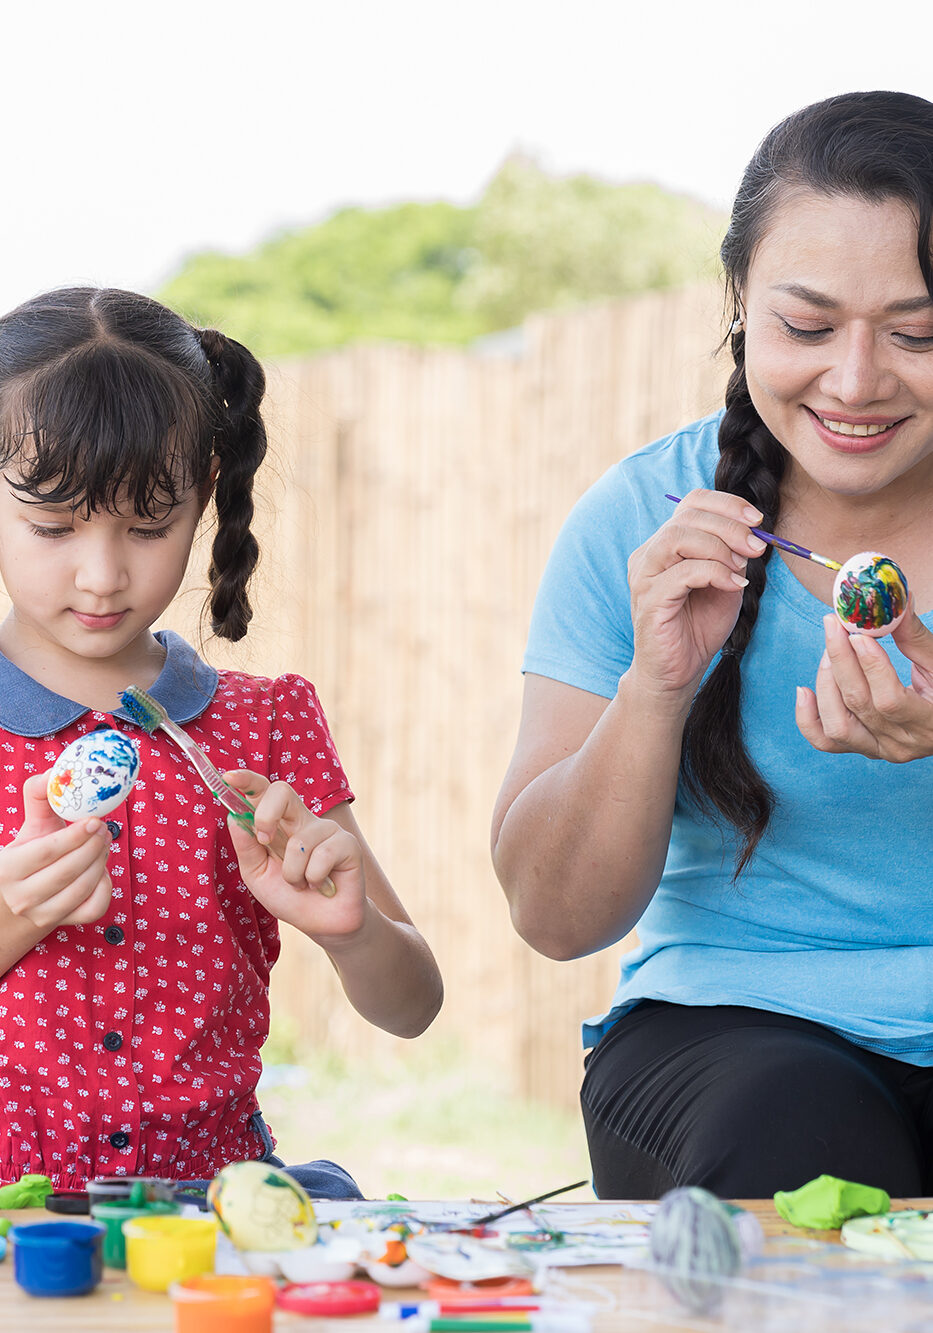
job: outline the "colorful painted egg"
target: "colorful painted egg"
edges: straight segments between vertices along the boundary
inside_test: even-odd
[[[131,739],[115,729],[103,729],[87,733],[68,745],[59,757],[50,773],[47,784],[48,800],[53,810],[60,818],[72,822],[84,818],[105,816],[123,802],[135,783],[140,769],[139,751]]]
[[[895,562],[878,552],[866,551],[850,557],[836,575],[833,591],[833,603],[837,616],[848,631],[878,637],[888,634],[898,625],[906,612],[908,597],[908,585],[903,572]]]
[[[659,1269],[665,1286],[684,1305],[694,1313],[703,1314],[715,1310],[720,1303],[724,1292],[723,1281],[735,1275],[740,1268],[740,1244],[734,1224],[725,1205],[710,1192],[698,1187],[682,1187],[663,1195],[650,1227],[650,1246],[652,1258]]]
[[[310,1198],[301,1186],[284,1171],[263,1162],[247,1161],[225,1166],[208,1186],[207,1200],[233,1244],[242,1250],[261,1251],[290,1250],[313,1244],[317,1237],[317,1226]]]

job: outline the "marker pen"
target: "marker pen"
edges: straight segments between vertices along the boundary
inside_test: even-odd
[[[460,1317],[446,1317],[426,1318],[418,1315],[404,1321],[405,1333],[520,1333],[589,1333],[592,1324],[588,1316],[551,1313],[532,1314],[525,1318],[521,1317],[484,1318],[481,1314],[470,1313]]]
[[[561,1303],[532,1296],[496,1297],[478,1295],[474,1298],[459,1298],[454,1302],[431,1300],[412,1302],[383,1302],[380,1306],[380,1316],[390,1319],[407,1319],[420,1315],[428,1318],[461,1314],[498,1312],[521,1313],[562,1308]]]

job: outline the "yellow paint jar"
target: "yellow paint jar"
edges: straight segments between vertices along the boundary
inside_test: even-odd
[[[146,1216],[126,1221],[122,1226],[126,1245],[126,1264],[128,1275],[135,1284],[147,1290],[165,1292],[172,1283],[213,1271],[218,1225],[214,1217]]]

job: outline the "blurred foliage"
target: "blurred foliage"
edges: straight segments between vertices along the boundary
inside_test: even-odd
[[[519,156],[506,160],[475,208],[443,203],[409,203],[378,210],[347,207],[321,224],[273,238],[242,257],[206,252],[192,257],[157,296],[201,326],[218,326],[262,356],[301,354],[360,340],[401,340],[420,344],[468,342],[478,336],[516,325],[529,314],[683,283],[716,273],[716,254],[726,220],[699,203],[649,184],[617,186],[586,176],[552,178],[530,160]]]

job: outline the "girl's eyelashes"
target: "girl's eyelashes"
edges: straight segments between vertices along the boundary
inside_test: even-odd
[[[146,540],[153,540],[167,537],[173,525],[171,523],[159,528],[135,528],[130,530],[132,534]]]
[[[70,527],[61,527],[45,526],[29,523],[30,528],[33,534],[45,539],[55,540],[67,536],[74,530]],[[158,528],[130,528],[130,534],[144,540],[157,540],[167,537],[174,524],[170,523]]]
[[[55,539],[65,536],[73,530],[71,528],[63,527],[48,527],[30,523],[29,526],[32,533],[40,537],[50,539]]]

